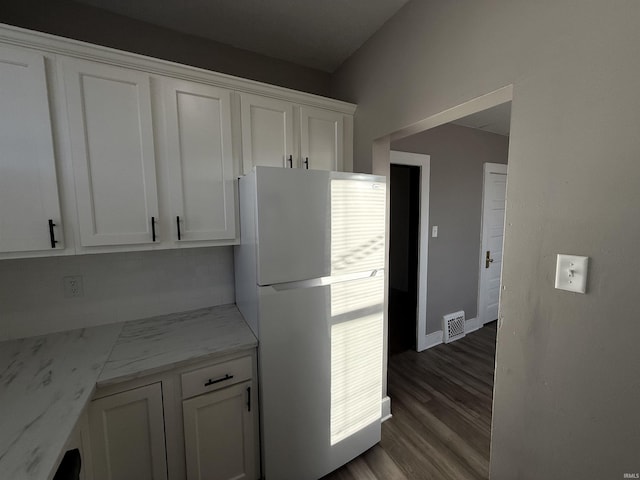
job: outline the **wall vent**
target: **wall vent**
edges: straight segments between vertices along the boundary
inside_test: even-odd
[[[465,311],[459,311],[450,314],[444,315],[443,320],[444,343],[449,343],[465,336]]]

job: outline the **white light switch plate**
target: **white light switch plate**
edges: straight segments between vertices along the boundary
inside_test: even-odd
[[[586,290],[586,286],[588,269],[588,257],[562,254],[558,254],[557,258],[555,288],[584,294]]]

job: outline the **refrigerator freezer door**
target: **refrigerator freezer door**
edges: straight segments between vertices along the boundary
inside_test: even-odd
[[[315,480],[332,471],[380,441],[383,353],[383,275],[307,288],[277,290],[271,287],[259,287],[260,319],[259,368],[261,376],[260,390],[264,472],[266,480]]]
[[[385,239],[386,187],[384,178],[368,175],[321,171],[256,167],[257,194],[256,198],[258,242],[258,284],[263,286],[384,268]]]
[[[329,256],[330,252],[330,239],[329,172],[278,168],[256,167],[257,197],[257,213],[258,285],[269,285],[326,276],[330,274]]]

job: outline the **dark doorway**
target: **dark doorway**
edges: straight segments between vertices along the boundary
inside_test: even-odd
[[[416,328],[417,312],[419,245],[420,167],[414,166],[391,164],[390,183],[390,250],[389,283],[388,346],[389,355],[416,348]]]

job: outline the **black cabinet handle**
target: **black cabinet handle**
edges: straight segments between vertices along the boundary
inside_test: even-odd
[[[251,387],[247,387],[247,406],[249,413],[251,410]]]
[[[151,218],[152,236],[152,241],[155,242],[156,240],[156,235],[155,222],[155,218],[153,215]]]
[[[228,380],[233,378],[233,375],[225,374],[225,376],[214,380],[215,379],[209,379],[204,385],[205,387],[218,383]]]
[[[56,248],[56,243],[58,243],[59,242],[55,239],[55,235],[54,228],[56,225],[51,218],[48,221],[49,232],[51,245],[51,248]]]
[[[290,155],[287,161],[289,162],[289,167],[292,168],[293,168],[293,162],[292,155]]]
[[[181,233],[180,218],[178,215],[176,218],[177,230],[178,240],[181,240]]]
[[[304,163],[307,170],[309,169],[309,159],[310,158],[306,157],[304,162],[302,163]]]

